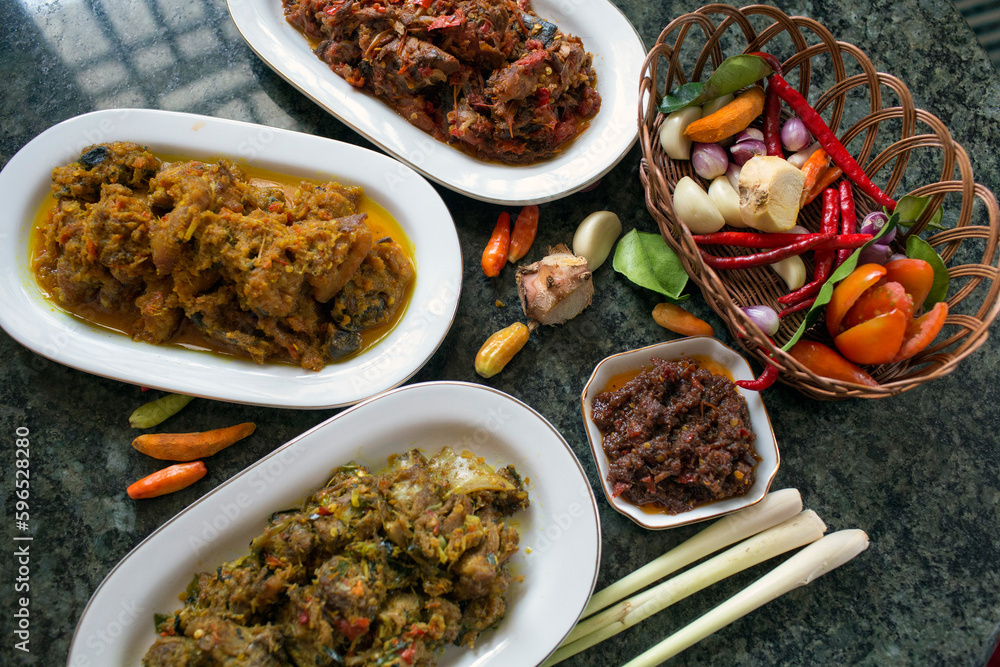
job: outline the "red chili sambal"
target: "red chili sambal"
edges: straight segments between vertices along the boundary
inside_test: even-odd
[[[758,457],[746,402],[731,380],[701,367],[692,358],[677,360],[652,359],[653,367],[642,372],[619,389],[600,393],[593,402],[592,418],[603,435],[603,448],[610,462],[608,478],[614,494],[646,509],[678,514],[706,503],[746,494],[753,485]]]

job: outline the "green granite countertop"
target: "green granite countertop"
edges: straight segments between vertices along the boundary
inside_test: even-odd
[[[674,659],[678,665],[984,665],[997,641],[1000,624],[1000,413],[998,337],[992,337],[952,374],[900,396],[881,401],[814,402],[780,384],[765,395],[783,461],[774,488],[796,487],[832,529],[862,527],[871,537],[871,549],[850,564],[725,628]],[[4,666],[64,664],[75,627],[92,593],[118,561],[173,514],[289,439],[335,414],[336,410],[294,411],[197,400],[169,423],[171,430],[192,431],[252,420],[259,426],[252,438],[213,457],[207,478],[187,490],[152,501],[133,502],[125,494],[126,484],[156,469],[157,463],[131,449],[127,415],[150,397],[136,387],[70,369],[36,355],[0,332],[0,432],[3,436],[3,551],[0,599],[4,617],[0,661]],[[0,0],[4,37],[0,42],[0,166],[33,137],[58,122],[97,108],[144,107],[193,112],[286,128],[371,146],[271,72],[241,39],[222,0]],[[696,527],[649,533],[610,509],[601,492],[581,420],[578,395],[595,364],[609,354],[671,338],[648,315],[658,299],[605,267],[596,272],[594,305],[568,326],[541,331],[502,374],[486,382],[473,373],[473,356],[486,336],[520,316],[512,275],[489,281],[479,269],[479,256],[501,208],[439,189],[456,222],[465,260],[463,289],[455,323],[438,352],[411,381],[456,380],[483,382],[529,403],[561,431],[583,463],[599,501],[603,534],[600,588],[696,533]],[[879,70],[894,73],[907,83],[918,106],[939,114],[969,153],[979,182],[1000,193],[1000,78],[952,4],[933,0],[845,0],[836,4],[799,0],[782,4],[787,12],[809,15],[868,52]],[[530,261],[548,245],[569,240],[577,223],[593,210],[615,210],[628,228],[654,231],[638,177],[639,150],[635,147],[595,189],[541,206],[542,224]],[[623,663],[769,570],[764,564],[702,592],[565,664],[601,666]],[[15,650],[16,564],[9,554],[15,549],[14,438],[19,426],[31,432],[31,495],[30,654]],[[698,5],[675,1],[615,0],[649,47],[671,18]],[[725,328],[693,287],[689,308],[714,325],[725,343]],[[109,619],[109,641],[115,641],[115,619]]]

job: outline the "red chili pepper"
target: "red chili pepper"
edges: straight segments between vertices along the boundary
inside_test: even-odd
[[[415,3],[416,4],[426,9],[429,9],[433,1],[434,0],[416,0]]]
[[[769,361],[758,378],[753,380],[738,380],[734,383],[741,388],[753,391],[762,391],[772,386],[777,379],[779,374],[778,368]]]
[[[414,646],[410,645],[400,653],[400,658],[408,665],[412,664],[416,654],[416,650]]]
[[[768,156],[784,157],[780,136],[780,121],[781,99],[774,87],[768,84],[765,101],[763,127],[764,142]],[[783,74],[782,66],[775,56],[769,54],[759,52],[752,54],[763,58],[775,73],[779,75]]]
[[[794,304],[802,300],[817,294],[825,281],[813,280],[802,287],[794,291],[781,296],[777,300],[780,304],[785,305]]]
[[[507,261],[510,242],[510,215],[505,211],[500,214],[492,235],[483,253],[481,263],[486,277],[497,277]]]
[[[809,308],[816,302],[816,296],[811,298],[803,299],[789,306],[778,313],[779,319],[795,312]]]
[[[465,19],[464,13],[460,10],[456,10],[454,15],[441,15],[434,19],[427,27],[428,30],[434,30],[460,26]]]
[[[722,257],[711,255],[701,250],[701,255],[705,264],[713,268],[724,269],[731,269],[746,268],[770,264],[792,256],[799,255],[825,241],[832,239],[834,235],[826,234],[809,234],[807,238],[782,247],[758,253],[733,257]]]
[[[507,258],[507,262],[513,263],[525,256],[529,250],[536,236],[539,218],[539,209],[537,205],[530,205],[522,208],[516,220],[511,236]]]
[[[780,134],[781,130],[781,121],[780,117],[781,107],[781,100],[773,86],[769,83],[766,90],[766,94],[762,129],[764,141],[768,156],[785,157],[782,146]],[[773,58],[773,63],[769,63],[776,73],[782,74],[781,65]]]
[[[857,216],[853,194],[853,190],[849,182],[843,180],[839,185],[841,217],[841,222],[840,229],[841,233],[855,233],[857,225]],[[837,252],[836,261],[837,266],[843,263],[850,255],[851,251],[846,249],[842,249]]]
[[[695,242],[700,245],[729,245],[734,247],[757,248],[780,248],[807,239],[825,235],[812,233],[806,234],[784,233],[729,232],[719,232],[710,234],[692,235]],[[872,239],[872,234],[847,234],[835,235],[816,246],[813,250],[857,249]]]
[[[836,234],[839,221],[839,192],[835,189],[829,188],[823,191],[823,209],[821,221],[820,233]],[[835,251],[816,251],[814,259],[814,281],[825,282],[831,271],[835,255]]]
[[[847,150],[815,109],[810,106],[805,98],[796,90],[776,71],[768,77],[768,88],[773,88],[777,94],[803,122],[814,137],[827,152],[835,164],[841,168],[846,176],[855,182],[861,189],[878,203],[891,211],[895,208],[896,202],[873,183],[854,158]],[[776,59],[768,54],[756,52],[752,54],[764,58],[773,69]]]

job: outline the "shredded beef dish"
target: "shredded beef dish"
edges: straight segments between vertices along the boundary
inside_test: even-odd
[[[193,327],[218,349],[248,356],[256,362],[285,361],[313,370],[360,350],[364,331],[389,323],[403,306],[415,271],[402,246],[390,238],[375,238],[360,207],[362,188],[302,182],[289,198],[281,188],[256,185],[233,163],[224,159],[212,164],[195,161],[164,163],[145,148],[126,141],[89,147],[75,163],[53,169],[54,209],[42,224],[33,262],[40,283],[56,302],[71,309],[82,306],[93,312],[114,313],[127,324],[122,328],[136,340],[151,343],[169,343],[183,327]]]
[[[387,102],[402,118],[439,140],[455,145],[478,158],[517,164],[532,163],[551,157],[566,143],[582,132],[600,109],[601,99],[596,90],[592,59],[579,38],[564,34],[553,24],[535,15],[525,0],[282,0],[287,21],[317,43],[315,52],[339,77]]]
[[[754,445],[756,437],[752,430],[746,402],[731,380],[701,367],[692,359],[670,361],[653,358],[652,368],[645,370],[616,391],[605,391],[594,398],[591,417],[603,436],[603,448],[610,462],[608,478],[615,496],[622,496],[632,503],[671,514],[678,514],[708,502],[747,494],[753,485],[758,458]]]
[[[496,471],[468,452],[457,454],[448,448],[428,461],[417,449],[391,460],[391,469],[375,476],[361,465],[350,464],[337,469],[326,486],[309,497],[300,509],[275,512],[263,533],[251,542],[249,555],[196,575],[186,591],[184,608],[156,619],[158,637],[141,662],[144,667],[190,666],[321,667],[335,666],[426,667],[434,664],[435,651],[447,644],[472,646],[482,632],[496,626],[507,612],[507,590],[515,578],[509,571],[509,559],[518,549],[519,536],[509,518],[529,503],[521,478],[511,465]]]

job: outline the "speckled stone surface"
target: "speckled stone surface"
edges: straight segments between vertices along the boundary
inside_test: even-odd
[[[814,403],[782,385],[767,392],[766,400],[783,457],[775,488],[795,486],[832,529],[862,527],[873,539],[869,551],[847,566],[739,621],[675,658],[678,665],[984,665],[996,643],[1000,616],[1000,392],[997,388],[999,343],[994,336],[954,373],[915,391],[881,402]],[[208,477],[190,489],[152,501],[132,502],[124,486],[158,467],[129,446],[128,413],[150,397],[134,387],[69,369],[29,351],[0,332],[0,430],[4,445],[2,551],[14,551],[14,436],[19,426],[31,432],[31,653],[14,650],[15,566],[10,555],[0,559],[1,663],[8,666],[64,664],[75,626],[92,593],[115,564],[146,536],[193,500],[297,434],[336,412],[276,410],[198,400],[170,422],[171,430],[200,430],[251,420],[260,426],[250,439],[213,457]],[[41,131],[66,118],[97,109],[134,106],[189,111],[287,128],[368,145],[286,83],[255,56],[238,34],[222,0],[0,0],[0,72],[0,165]],[[839,3],[787,2],[783,9],[817,18],[842,39],[863,47],[880,70],[896,74],[907,83],[918,105],[939,115],[969,152],[979,182],[1000,192],[996,139],[1000,134],[1000,78],[951,4],[932,0],[845,0]],[[583,463],[596,492],[598,482],[579,414],[579,392],[595,364],[607,355],[671,337],[649,318],[657,297],[627,282],[607,265],[595,274],[595,304],[568,326],[540,331],[504,372],[487,383],[534,406],[566,436]],[[438,188],[456,220],[465,258],[463,290],[455,325],[437,354],[411,381],[447,379],[483,382],[473,372],[473,355],[488,334],[519,317],[512,271],[490,281],[478,269],[479,255],[500,209]],[[542,226],[529,260],[539,257],[546,245],[569,241],[576,224],[592,210],[617,211],[627,229],[654,230],[637,175],[637,147],[594,190],[541,206]],[[767,571],[762,565],[702,592],[565,664],[600,666],[623,663]],[[617,514],[599,497],[603,535],[601,587],[693,535],[696,527],[649,533]],[[695,3],[616,0],[649,47],[672,17],[695,8]],[[715,325],[726,343],[725,329],[694,289],[689,308]],[[936,180],[932,165],[919,164],[909,175]]]

